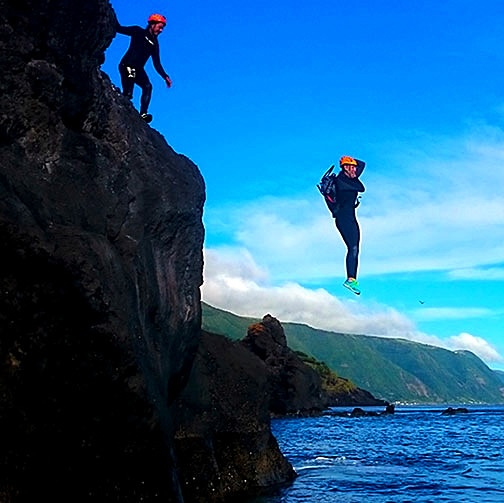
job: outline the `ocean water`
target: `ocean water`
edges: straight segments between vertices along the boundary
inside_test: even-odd
[[[275,495],[252,499],[248,503],[428,503],[450,502],[465,503],[504,503],[504,406],[465,406],[469,413],[450,416],[441,415],[447,407],[427,407],[397,406],[395,415],[354,418],[329,415],[313,418],[291,419],[277,419],[272,421],[272,428],[282,451],[293,465],[299,476],[291,486],[278,490]],[[332,411],[352,411],[351,407]],[[384,410],[380,409],[363,408],[367,410]]]

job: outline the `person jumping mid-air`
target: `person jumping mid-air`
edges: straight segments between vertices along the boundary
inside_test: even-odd
[[[356,215],[356,209],[359,204],[358,193],[364,192],[365,188],[359,178],[366,164],[347,155],[340,158],[340,172],[336,175],[332,173],[333,165],[324,177],[329,181],[327,193],[322,191],[332,215],[335,220],[335,224],[347,248],[346,261],[346,270],[347,278],[343,285],[357,295],[361,294],[357,278],[360,238],[360,230]]]
[[[171,87],[172,81],[161,65],[158,37],[165,27],[167,22],[165,17],[159,14],[153,14],[149,17],[147,27],[143,28],[139,26],[121,26],[118,22],[116,28],[117,32],[131,37],[130,45],[120,62],[119,69],[121,79],[123,95],[130,99],[133,99],[133,89],[135,84],[139,86],[142,90],[140,102],[140,115],[147,122],[152,121],[152,115],[148,113],[148,109],[151,98],[152,90],[152,85],[145,71],[144,66],[151,56],[155,70],[164,79],[168,87]]]

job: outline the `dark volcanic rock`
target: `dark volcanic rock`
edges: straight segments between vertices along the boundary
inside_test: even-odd
[[[298,414],[308,414],[322,411],[327,407],[328,399],[321,386],[321,379],[318,373],[307,365],[288,347],[283,328],[278,320],[270,315],[265,315],[261,322],[251,325],[246,336],[241,343],[245,347],[255,354],[265,363],[268,370],[268,376],[270,395],[270,412],[275,415]]]
[[[464,414],[469,412],[469,410],[468,409],[464,407],[460,407],[456,408],[449,407],[443,411],[442,414],[443,415],[449,415]]]
[[[330,406],[349,406],[353,405],[360,406],[366,406],[387,405],[387,401],[374,397],[369,391],[356,387],[345,393],[329,393],[329,402]]]
[[[107,1],[0,0],[0,253],[0,433],[0,501],[86,500],[99,501],[181,501],[173,458],[173,404],[189,372],[200,336],[200,285],[202,281],[202,263],[204,182],[195,164],[169,148],[163,137],[144,123],[128,101],[119,95],[99,68],[105,49],[113,38],[114,15]]]
[[[329,412],[329,415],[343,417],[357,418],[362,417],[366,417],[389,416],[395,414],[395,404],[386,404],[385,410],[380,412],[376,411],[363,410],[360,406],[355,408],[350,412],[346,411],[333,411]]]
[[[178,402],[177,418],[180,424],[177,433],[177,453],[183,491],[187,501],[200,502],[220,501],[226,496],[241,492],[257,492],[270,486],[290,482],[295,476],[294,470],[282,455],[270,429],[268,390],[268,373],[264,363],[239,343],[230,341],[224,337],[203,332],[202,340],[188,384]]]

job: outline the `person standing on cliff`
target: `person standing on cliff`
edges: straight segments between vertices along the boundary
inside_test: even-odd
[[[122,85],[123,95],[130,99],[133,99],[133,89],[135,84],[139,86],[142,90],[140,101],[140,116],[147,122],[152,121],[152,115],[148,113],[148,108],[150,103],[152,91],[152,85],[144,68],[147,61],[151,57],[155,69],[160,76],[165,80],[167,87],[171,87],[172,81],[161,65],[158,37],[166,26],[167,22],[165,17],[160,14],[152,14],[148,19],[148,24],[145,29],[139,26],[121,26],[117,21],[116,30],[120,34],[126,35],[131,37],[130,45],[120,62],[119,67],[119,71]]]
[[[357,279],[357,275],[360,240],[360,230],[356,215],[356,209],[359,204],[358,192],[365,192],[365,188],[359,178],[363,171],[365,166],[364,162],[349,156],[343,156],[340,160],[340,172],[335,177],[335,186],[334,202],[330,206],[331,213],[335,220],[335,224],[347,248],[346,260],[345,261],[347,278],[342,285],[357,295],[361,293]]]

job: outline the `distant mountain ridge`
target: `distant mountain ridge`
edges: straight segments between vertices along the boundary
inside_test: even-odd
[[[453,351],[408,340],[339,333],[316,329],[302,324],[282,322],[289,347],[296,351],[301,351],[324,362],[341,377],[348,378],[361,388],[368,390],[376,397],[392,402],[423,403],[504,403],[504,385],[501,375],[491,369],[475,355],[468,351]],[[205,330],[224,335],[232,339],[243,339],[249,325],[258,321],[257,319],[238,316],[202,303],[202,325]]]
[[[501,380],[504,386],[504,371],[500,370],[494,370],[494,371],[498,376]]]

